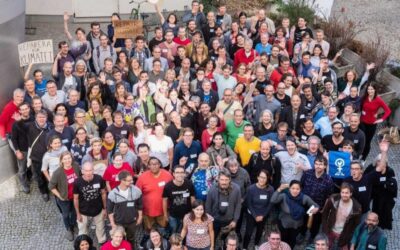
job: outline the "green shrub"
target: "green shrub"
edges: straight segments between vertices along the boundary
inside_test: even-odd
[[[310,25],[313,21],[315,16],[315,10],[309,6],[309,5],[307,0],[289,0],[287,4],[285,3],[281,0],[277,0],[278,7],[278,11],[281,15],[290,19],[290,23],[293,25],[297,24],[297,21],[299,17],[300,17],[304,18]]]

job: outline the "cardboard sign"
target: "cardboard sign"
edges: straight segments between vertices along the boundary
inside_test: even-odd
[[[119,20],[113,22],[114,28],[114,37],[117,38],[133,38],[138,35],[143,33],[143,24],[142,20]]]
[[[46,40],[38,40],[26,42],[22,43],[18,45],[19,58],[21,67],[31,64],[48,63],[53,63],[54,58],[53,53],[53,41],[50,39]]]

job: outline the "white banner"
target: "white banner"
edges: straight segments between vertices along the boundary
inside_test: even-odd
[[[53,43],[51,39],[46,40],[40,40],[25,42],[18,45],[19,58],[21,67],[31,64],[48,63],[53,63],[54,58],[53,51]]]

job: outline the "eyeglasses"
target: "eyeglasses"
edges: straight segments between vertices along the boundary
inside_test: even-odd
[[[76,118],[85,118],[85,116],[76,116]]]

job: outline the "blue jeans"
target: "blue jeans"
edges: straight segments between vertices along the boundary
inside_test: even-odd
[[[182,226],[183,222],[183,219],[176,218],[171,216],[169,216],[169,228],[171,232],[171,234],[177,233],[181,231]]]
[[[72,200],[63,201],[61,200],[57,197],[55,197],[56,202],[58,206],[61,210],[63,222],[67,230],[69,230],[73,229],[76,224],[76,219],[77,221],[76,214]]]

